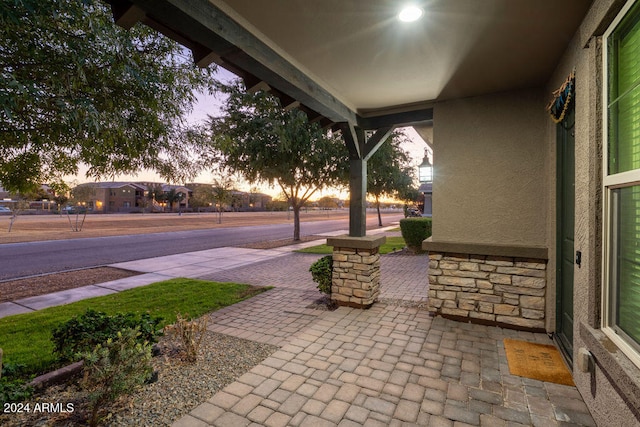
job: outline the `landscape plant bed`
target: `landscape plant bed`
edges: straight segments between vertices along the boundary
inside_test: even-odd
[[[330,295],[325,295],[315,300],[313,303],[312,303],[305,308],[320,310],[325,311],[335,311],[340,306],[336,302],[332,300]]]
[[[158,377],[157,381],[145,385],[132,395],[121,399],[110,411],[101,425],[111,426],[170,425],[258,364],[279,348],[275,346],[255,342],[207,331],[195,364],[183,361],[176,349],[177,343],[167,336],[161,337],[158,344],[159,354],[152,359],[153,368]],[[72,404],[74,412],[5,414],[0,415],[0,425],[13,427],[29,425],[66,426],[84,425],[87,409],[87,396],[79,387],[80,377],[75,377],[66,384],[53,386],[43,390],[28,400],[32,407],[38,403],[53,402],[65,405]]]
[[[312,236],[302,236],[297,242],[292,239],[286,239],[274,240],[259,242],[252,243],[238,246],[239,247],[253,249],[270,249],[302,243],[310,241],[319,240],[324,238],[321,236],[310,235]]]

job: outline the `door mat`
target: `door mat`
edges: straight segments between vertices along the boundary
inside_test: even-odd
[[[504,339],[504,343],[509,369],[511,374],[528,378],[565,385],[574,386],[572,376],[558,350],[552,345],[539,344],[516,340],[508,339]]]

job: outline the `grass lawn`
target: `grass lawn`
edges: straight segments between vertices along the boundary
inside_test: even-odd
[[[139,315],[147,312],[154,316],[162,317],[163,321],[160,326],[174,323],[177,313],[191,317],[197,317],[251,297],[268,289],[233,283],[221,283],[192,279],[177,278],[105,296],[84,300],[61,306],[53,307],[30,313],[12,316],[0,319],[0,346],[3,350],[5,363],[26,364],[26,373],[36,374],[45,372],[56,367],[57,360],[54,354],[51,339],[53,329],[76,315],[82,314],[89,308],[109,314],[133,312]]]
[[[381,246],[379,251],[382,255],[403,249],[406,245],[404,239],[401,237],[387,237],[386,243]],[[331,254],[333,249],[331,246],[328,246],[325,244],[320,245],[298,250],[295,252],[318,254]]]

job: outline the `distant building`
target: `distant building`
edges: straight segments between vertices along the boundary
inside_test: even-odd
[[[85,195],[86,200],[82,202],[93,213],[124,213],[148,211],[174,211],[191,211],[190,201],[196,188],[200,186],[211,186],[211,184],[204,184],[192,183],[184,185],[175,185],[153,182],[97,182],[81,184],[77,187],[88,187],[94,190],[89,194]],[[268,194],[233,191],[233,199],[228,209],[238,211],[265,210],[272,198]],[[173,192],[182,195],[170,206],[166,199],[158,202],[149,199],[149,190],[157,187],[161,188],[165,196]]]
[[[183,211],[189,208],[189,199],[193,196],[193,191],[186,186],[178,185],[162,184],[162,188],[165,195],[169,195],[172,191],[176,194],[180,194],[182,195],[179,200],[172,204],[168,202],[165,203],[167,208],[171,211],[175,210]]]
[[[245,211],[254,211],[252,210],[260,211],[265,210],[268,203],[271,201],[272,197],[268,195],[261,193],[254,193],[238,191],[233,191],[234,210]]]
[[[8,191],[6,191],[0,184],[0,199],[10,198],[10,195]]]
[[[78,187],[90,187],[94,189],[93,194],[89,195],[86,204],[89,209],[97,213],[127,213],[137,211],[141,211],[143,206],[142,200],[144,199],[146,188],[138,184],[127,182],[100,182],[96,183],[88,183],[79,185]]]

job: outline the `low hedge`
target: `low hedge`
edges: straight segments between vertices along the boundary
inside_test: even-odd
[[[424,217],[421,218],[406,218],[400,220],[400,227],[402,236],[404,239],[408,248],[416,252],[422,252],[422,242],[432,235],[432,218]]]

